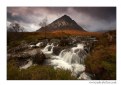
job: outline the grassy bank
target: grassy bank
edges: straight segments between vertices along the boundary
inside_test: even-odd
[[[41,65],[32,66],[27,69],[20,70],[16,65],[16,62],[13,60],[12,60],[8,62],[7,67],[7,79],[10,80],[72,80],[77,79],[73,76],[71,76],[71,72],[67,70],[58,69],[56,70],[52,67],[51,66]]]

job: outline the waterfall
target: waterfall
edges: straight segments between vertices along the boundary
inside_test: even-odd
[[[43,49],[40,49],[44,54],[46,57],[44,64],[46,65],[50,65],[54,67],[54,69],[58,69],[59,67],[59,69],[70,70],[73,76],[74,76],[79,79],[83,79],[88,80],[86,79],[90,80],[91,79],[89,75],[89,73],[88,75],[85,71],[84,59],[86,58],[88,51],[89,53],[89,48],[86,46],[84,45],[86,44],[78,43],[76,47],[70,47],[67,49],[61,50],[60,48],[62,47],[59,47],[59,43],[57,44],[56,45],[58,47],[57,50],[59,49],[58,53],[59,52],[60,52],[59,55],[54,55],[53,50],[54,46],[55,48],[55,44],[51,43],[52,44],[48,43]],[[32,60],[28,60],[28,63],[27,64],[20,67],[20,69],[26,69],[32,65],[33,64]],[[44,42],[40,42],[35,45],[30,45],[31,48],[34,48],[35,46],[40,47],[41,47],[41,46],[43,43]],[[34,55],[34,50],[33,53]],[[56,52],[55,50],[54,52]]]
[[[60,57],[66,62],[70,64],[75,63],[80,63],[80,57],[75,53],[71,50],[70,51],[66,50],[68,51],[65,50],[62,50],[60,54],[59,53],[59,57]]]
[[[84,49],[84,44],[77,44],[77,46],[75,47],[73,47],[69,49],[65,49],[60,52],[58,56],[53,55],[53,48],[55,47],[53,43],[51,44],[47,44],[44,49],[41,49],[41,51],[45,54],[46,58],[45,63],[46,65],[50,65],[54,67],[54,69],[58,69],[58,68],[66,70],[70,70],[73,76],[74,76],[79,79],[89,79],[87,80],[91,79],[90,76],[89,77],[87,73],[85,73],[85,69],[84,60],[87,54],[87,53]],[[28,60],[28,63],[25,65],[20,67],[20,69],[26,69],[32,65],[32,60]],[[37,46],[38,46],[42,43],[38,43]]]
[[[85,71],[84,58],[86,57],[87,53],[84,49],[84,44],[77,44],[77,46],[75,47],[73,47],[69,49],[65,49],[60,52],[58,56],[53,55],[53,50],[54,46],[53,43],[51,44],[47,44],[43,50],[42,48],[42,51],[45,55],[47,59],[46,60],[46,64],[52,65],[54,68],[54,69],[58,69],[58,68],[66,70],[70,70],[71,71],[73,76],[77,77],[79,79],[90,79],[90,77],[85,73],[83,72]]]
[[[84,49],[84,45],[82,44],[77,44],[77,47],[74,47],[69,50],[65,50],[65,49],[60,52],[59,57],[60,57],[66,62],[70,64],[76,63],[81,64],[79,63],[84,63],[84,59],[86,54],[85,52],[86,52]]]
[[[49,44],[48,43],[42,51],[45,52],[52,51],[54,46],[53,42],[51,45]]]
[[[54,69],[58,69],[58,68],[62,69],[69,70],[71,71],[73,76],[77,77],[79,79],[92,79],[83,71],[85,71],[84,58],[85,58],[87,54],[85,50],[84,49],[84,44],[77,44],[77,46],[75,47],[70,48],[72,49],[66,49],[62,50],[58,56],[52,55],[54,45],[53,44],[49,45],[48,43],[47,46],[43,49],[47,51],[43,51],[46,56],[50,56],[48,60],[47,61],[48,64],[54,66]],[[51,50],[49,52],[48,50],[50,46],[52,46]]]
[[[53,47],[49,44],[47,44],[45,48],[43,50],[44,52],[48,52],[49,48]]]

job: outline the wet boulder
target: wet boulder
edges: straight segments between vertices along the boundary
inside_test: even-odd
[[[44,61],[46,57],[45,56],[42,51],[39,50],[41,49],[35,49],[29,52],[29,53],[32,59],[33,63],[38,64],[42,64]]]
[[[25,52],[13,53],[7,55],[8,58],[7,59],[8,61],[12,60],[16,61],[16,64],[18,67],[23,65],[27,64],[28,60],[32,60],[34,62],[32,63],[38,64],[42,64],[44,62],[45,58],[45,56],[42,52],[42,51],[39,50],[41,49],[32,49],[34,50],[29,50]]]
[[[53,54],[58,55],[59,55],[63,48],[59,47],[60,46],[55,46],[53,49]]]

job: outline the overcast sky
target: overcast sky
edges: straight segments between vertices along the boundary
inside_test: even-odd
[[[116,29],[116,8],[114,7],[7,7],[7,25],[8,25],[13,22],[16,22],[23,26],[26,30],[27,31],[34,31],[40,28],[39,23],[42,19],[43,20],[46,16],[48,20],[48,24],[49,24],[60,17],[64,15],[68,15],[69,16],[74,20],[82,27],[86,30],[89,31],[91,31],[112,30]]]

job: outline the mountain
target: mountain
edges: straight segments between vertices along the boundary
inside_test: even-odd
[[[52,31],[63,30],[72,30],[85,31],[81,26],[80,26],[73,20],[69,17],[69,16],[65,15],[61,17],[50,24],[44,27],[42,27],[38,30],[37,31],[37,32],[42,31],[46,31],[44,30],[48,31]]]

